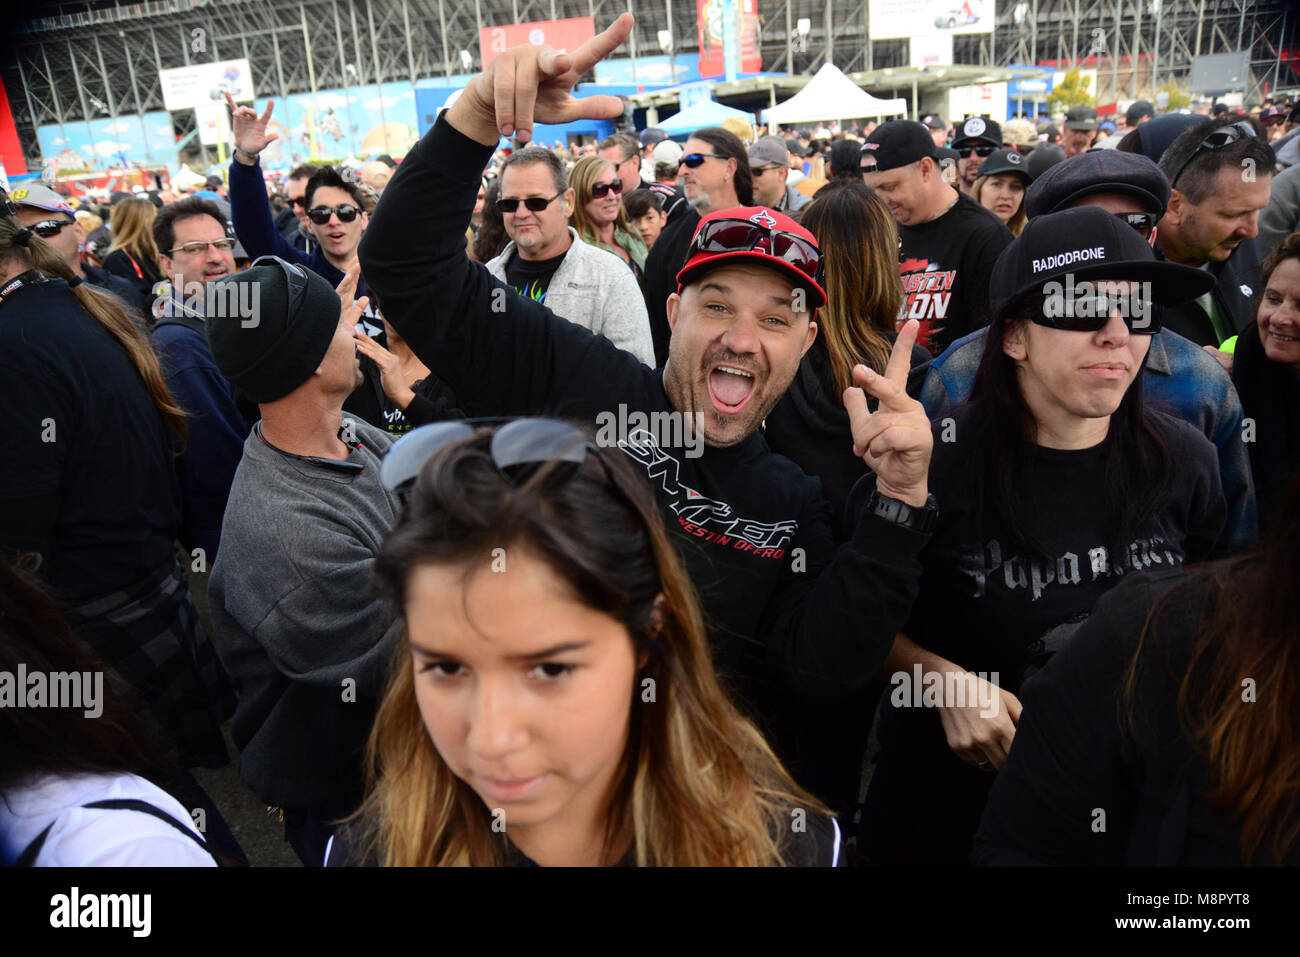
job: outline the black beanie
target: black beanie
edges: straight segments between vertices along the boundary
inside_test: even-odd
[[[209,282],[207,290],[206,334],[215,362],[222,375],[254,401],[262,404],[285,397],[309,379],[324,357],[338,326],[342,306],[337,293],[323,277],[306,269],[269,256],[259,258],[249,269]]]

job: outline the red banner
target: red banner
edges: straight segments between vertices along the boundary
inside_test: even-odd
[[[725,73],[722,12],[725,5],[719,0],[697,0],[697,8],[699,43],[699,73],[702,78],[721,76]],[[757,0],[733,0],[741,11],[737,36],[740,47],[739,73],[761,72],[761,57],[757,42],[758,30]]]
[[[563,49],[571,53],[594,36],[594,19],[590,16],[553,21],[543,21],[486,28],[480,29],[482,68],[486,68],[498,54],[514,46],[529,44],[537,46],[548,45],[557,50]]]
[[[8,175],[19,175],[27,172],[25,161],[17,133],[16,126],[2,81],[0,81],[0,161]]]

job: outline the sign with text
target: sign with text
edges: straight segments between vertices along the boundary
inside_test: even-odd
[[[224,94],[229,91],[236,102],[247,102],[255,98],[252,76],[247,58],[159,70],[159,78],[165,109],[170,111],[192,109],[213,104],[224,104]]]
[[[755,73],[761,71],[761,57],[757,42],[758,24],[757,0],[731,0],[730,4],[719,0],[696,0],[699,43],[699,76],[707,78],[721,76],[726,72],[724,37],[727,33],[725,12],[729,9],[735,12],[738,21],[733,34],[738,40],[739,73]]]
[[[910,41],[910,67],[923,68],[931,66],[947,66],[953,64],[953,41],[951,33],[937,35],[912,37]]]
[[[871,39],[909,38],[923,36],[992,33],[996,11],[996,0],[869,0],[869,30]]]
[[[482,66],[485,70],[497,55],[512,47],[527,44],[537,46],[548,45],[557,50],[572,52],[595,35],[593,17],[579,17],[561,20],[543,21],[483,28],[479,31],[481,50]]]

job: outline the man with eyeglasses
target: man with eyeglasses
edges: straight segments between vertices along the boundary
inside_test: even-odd
[[[980,167],[985,159],[1002,147],[1002,133],[1000,124],[986,117],[967,117],[958,128],[951,147],[959,153],[958,168],[958,187],[965,195],[970,195]]]
[[[784,143],[778,136],[762,136],[748,147],[748,153],[752,177],[755,203],[783,212],[794,214],[811,203],[811,199],[787,184],[789,172],[789,152]]]
[[[1251,120],[1207,120],[1181,133],[1163,153],[1158,163],[1171,183],[1169,204],[1158,225],[1157,252],[1169,261],[1206,269],[1216,280],[1216,287],[1208,294],[1172,309],[1164,324],[1199,345],[1217,348],[1252,322],[1260,259],[1256,243],[1259,213],[1268,204],[1275,161],[1274,153]],[[1228,366],[1230,358],[1215,353]]]
[[[918,343],[937,356],[953,341],[984,325],[987,320],[989,275],[998,256],[1012,241],[1012,233],[994,214],[946,182],[928,130],[921,123],[895,119],[877,127],[861,147],[859,160],[864,182],[878,193],[899,225],[899,266],[905,298],[897,322],[915,318],[922,324]],[[969,153],[988,148],[986,120],[974,117],[963,124],[962,135],[983,145],[969,147]]]
[[[507,283],[521,296],[547,304],[556,314],[603,336],[647,365],[653,365],[654,352],[644,300],[634,274],[614,254],[582,241],[568,221],[574,205],[574,190],[568,186],[566,171],[558,155],[542,147],[527,147],[513,152],[501,166],[498,205],[510,241],[500,254],[486,264],[490,273]]]
[[[309,253],[296,249],[276,231],[257,156],[280,135],[266,133],[275,101],[271,100],[261,116],[250,106],[237,106],[226,92],[235,144],[229,171],[231,216],[237,235],[252,260],[270,254],[313,270],[337,287],[355,256],[359,241],[369,222],[360,189],[332,167],[321,166],[304,187],[305,212],[318,246]],[[386,342],[377,303],[371,302],[358,324],[360,330],[382,344]],[[358,299],[366,295],[364,277],[357,287]]]
[[[203,549],[203,568],[210,568],[218,553],[222,520],[232,482],[251,422],[241,410],[235,388],[218,370],[206,336],[209,313],[208,283],[235,273],[232,238],[226,220],[214,202],[192,197],[162,207],[154,221],[153,232],[162,271],[171,284],[171,297],[155,306],[156,316],[151,336],[162,365],[169,391],[188,416],[189,437],[179,460],[181,495],[181,541],[187,550]]]
[[[1257,535],[1256,506],[1247,448],[1241,440],[1242,408],[1228,373],[1202,348],[1165,326],[1152,337],[1143,371],[1142,384],[1144,398],[1196,426],[1216,447],[1228,514],[1218,550],[1226,554],[1252,545]],[[1168,180],[1157,164],[1139,154],[1107,150],[1083,153],[1053,166],[1032,183],[1024,202],[1029,218],[1083,206],[1096,206],[1122,219],[1154,247],[1158,223],[1170,196]],[[985,329],[958,340],[932,362],[920,398],[932,418],[965,401],[970,395],[983,352]]]
[[[86,241],[85,231],[75,217],[73,209],[63,197],[45,185],[39,184],[18,187],[10,193],[10,198],[18,207],[17,217],[22,226],[28,227],[55,249],[78,277],[115,295],[124,302],[132,315],[139,316],[139,294],[133,284],[104,270],[83,264],[79,251]]]
[[[426,363],[479,415],[536,415],[546,411],[589,424],[622,414],[627,421],[613,440],[647,472],[672,537],[701,598],[719,670],[776,738],[783,758],[807,756],[813,749],[796,747],[808,698],[841,699],[873,678],[920,581],[917,559],[935,510],[924,483],[933,442],[922,408],[905,394],[905,381],[916,325],[905,326],[884,376],[857,369],[857,384],[881,400],[882,418],[867,414],[863,391],[847,389],[845,402],[855,439],[877,478],[860,482],[851,498],[862,508],[849,541],[838,547],[819,483],[770,450],[759,430],[765,416],[786,391],[816,333],[815,310],[824,304],[819,251],[811,234],[785,216],[762,207],[718,208],[699,221],[666,305],[673,332],[667,365],[653,371],[538,304],[510,295],[505,312],[491,311],[501,285],[465,256],[460,236],[471,213],[476,180],[500,134],[531,133],[534,124],[614,115],[621,106],[614,97],[571,98],[569,92],[582,75],[627,38],[633,19],[626,14],[570,56],[527,45],[502,52],[410,152],[381,202],[359,253],[394,325]],[[536,91],[536,99],[498,96],[506,90]],[[707,162],[734,175],[731,159]],[[710,144],[691,138],[687,154]],[[694,455],[682,433],[693,430]]]

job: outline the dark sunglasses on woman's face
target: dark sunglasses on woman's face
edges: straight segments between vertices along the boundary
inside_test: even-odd
[[[48,220],[34,224],[29,228],[37,235],[43,238],[50,238],[59,234],[64,227],[74,225],[75,220]]]
[[[328,223],[332,215],[336,215],[341,223],[351,223],[362,210],[358,207],[350,204],[345,204],[333,207],[315,207],[308,211],[310,221],[318,225],[324,225]]]
[[[620,196],[623,190],[623,184],[619,179],[609,183],[594,184],[591,189],[593,198],[602,198],[611,192]]]
[[[692,153],[684,156],[679,160],[679,166],[685,166],[693,169],[701,166],[706,158],[728,159],[726,157],[715,154]]]
[[[543,197],[530,197],[522,199],[516,198],[500,198],[496,200],[496,207],[503,214],[515,214],[521,201],[530,212],[541,212],[564,193],[558,193],[548,199]]]

